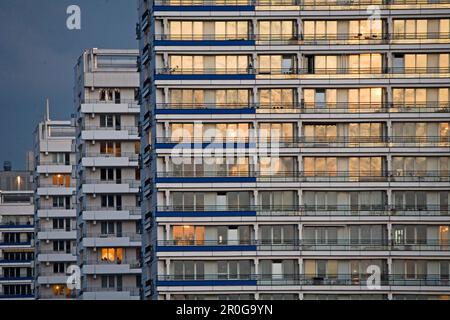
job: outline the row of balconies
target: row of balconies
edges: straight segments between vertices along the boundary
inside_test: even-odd
[[[242,274],[238,275],[220,274],[199,274],[195,275],[158,275],[157,286],[240,286],[244,285],[253,286],[351,286],[370,290],[370,286],[374,286],[372,274],[339,274],[323,276],[318,276],[310,274]],[[413,276],[402,274],[381,274],[379,283],[380,287],[399,286],[424,287],[424,286],[437,287],[446,287],[446,291],[450,286],[450,281],[448,275],[434,274],[426,274],[417,276]]]
[[[263,146],[276,145],[281,148],[348,148],[371,147],[385,148],[408,147],[418,147],[422,148],[427,147],[439,147],[450,148],[450,136],[357,136],[311,137],[307,136],[297,137],[296,136],[286,137],[273,136],[267,137],[223,137],[217,136],[198,138],[185,135],[181,137],[157,137],[155,142],[159,144],[166,143],[197,144],[208,143],[212,145],[216,143],[221,144],[254,144]]]
[[[160,172],[156,173],[158,178],[176,178],[180,179],[187,178],[197,178],[201,179],[206,178],[230,178],[231,183],[234,177],[239,180],[239,178],[255,178],[255,182],[320,182],[324,183],[335,182],[354,182],[358,183],[363,182],[377,183],[400,182],[450,182],[450,175],[448,170],[435,171],[371,171],[363,172],[341,171],[328,171],[324,172],[314,171],[280,171],[271,173],[267,172],[259,172],[251,170],[241,171],[172,171]]]
[[[367,252],[368,255],[373,255],[374,250],[378,256],[381,251],[386,251],[386,255],[391,255],[393,251],[415,251],[426,252],[439,251],[450,252],[450,241],[425,239],[421,241],[374,240],[374,239],[358,241],[347,239],[337,239],[333,241],[324,241],[289,239],[285,239],[280,241],[276,241],[272,239],[248,240],[181,240],[159,240],[157,243],[159,252],[170,251],[178,247],[180,251],[222,251],[220,250],[231,251],[235,247],[234,251],[309,251],[314,253],[302,253],[302,255],[317,255],[324,251],[336,256],[339,251],[352,251]]]
[[[358,113],[450,113],[450,103],[427,102],[410,104],[386,103],[351,103],[349,102],[335,103],[322,102],[310,103],[303,102],[299,103],[275,103],[270,104],[252,103],[158,103],[156,105],[156,110],[174,110],[178,109],[189,110],[200,109],[204,110],[225,109],[241,113],[243,109],[249,109],[254,110],[258,113],[302,113],[306,114],[323,113],[327,114],[340,113],[347,113],[351,114]]]
[[[246,205],[236,206],[226,205],[222,206],[218,205],[199,205],[195,206],[181,205],[174,205],[158,206],[156,211],[161,213],[168,212],[177,212],[181,213],[196,212],[246,212],[253,211],[260,216],[448,216],[450,213],[450,206],[446,205],[439,206],[437,205],[427,205],[423,207],[414,206],[378,205],[364,204],[366,205],[325,205],[321,206],[311,205],[294,205],[262,206]]]
[[[378,33],[364,34],[358,32],[354,33],[340,33],[319,35],[315,34],[293,34],[289,35],[281,34],[254,34],[250,33],[242,34],[167,34],[154,34],[155,45],[162,44],[157,41],[163,41],[163,45],[171,45],[170,41],[174,41],[174,45],[179,46],[183,41],[187,41],[187,45],[193,41],[208,41],[208,46],[210,41],[230,41],[228,45],[236,45],[234,41],[248,41],[250,45],[310,45],[335,45],[344,44],[348,45],[355,44],[355,45],[368,44],[372,45],[379,44],[404,44],[445,43],[450,42],[450,32],[444,32],[406,33]]]
[[[332,0],[328,1],[322,0],[157,0],[153,2],[156,12],[159,6],[209,6],[218,7],[214,10],[222,10],[220,6],[259,6],[263,7],[296,6],[301,6],[295,10],[335,10],[339,9],[352,10],[358,9],[359,10],[366,9],[371,5],[378,5],[382,8],[391,9],[414,9],[415,7],[422,8],[430,7],[433,8],[447,8],[446,4],[450,4],[448,0]],[[270,8],[264,8],[264,10],[270,10]],[[147,16],[144,14],[144,19]]]
[[[348,67],[336,68],[316,68],[294,67],[279,68],[279,67],[267,67],[254,68],[250,66],[243,68],[206,68],[202,67],[196,68],[171,68],[167,67],[161,68],[156,68],[155,75],[235,75],[239,80],[239,75],[258,75],[258,79],[266,77],[270,79],[272,75],[280,75],[285,76],[290,79],[296,79],[295,75],[329,76],[350,76],[363,75],[382,78],[395,77],[408,77],[424,75],[428,77],[439,77],[450,72],[448,67],[359,67],[352,68]]]

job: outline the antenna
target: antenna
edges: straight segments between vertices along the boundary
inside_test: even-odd
[[[50,112],[49,99],[47,96],[46,101],[46,119],[44,120],[49,121],[50,121]]]

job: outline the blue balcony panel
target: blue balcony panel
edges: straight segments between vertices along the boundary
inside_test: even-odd
[[[173,246],[167,245],[169,246],[158,246],[156,251],[165,252],[179,252],[192,251],[197,252],[218,251],[257,251],[257,245],[216,245],[194,246]]]
[[[156,177],[156,183],[257,183],[257,178],[255,177]]]
[[[157,280],[157,286],[257,286],[257,281],[255,280]]]
[[[190,109],[178,109],[174,108],[172,109],[156,109],[156,114],[256,114],[256,108],[226,108],[228,109],[218,108]]]
[[[256,74],[155,74],[155,80],[256,80]]]
[[[238,217],[242,216],[251,217],[256,216],[256,211],[156,211],[156,217],[166,217],[164,218],[171,217]]]
[[[256,44],[255,40],[154,40],[154,46],[255,46]]]
[[[255,6],[251,5],[244,6],[238,5],[225,5],[221,6],[219,5],[215,6],[209,5],[201,5],[203,6],[197,5],[192,6],[172,5],[153,5],[153,11],[255,11]]]

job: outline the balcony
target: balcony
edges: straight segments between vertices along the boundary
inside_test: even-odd
[[[108,153],[104,153],[98,152],[91,151],[87,152],[81,152],[82,162],[82,166],[87,167],[138,167],[139,155],[135,153],[125,152]]]
[[[176,6],[194,7],[190,10],[196,11],[195,7],[202,6],[208,6],[217,7],[212,10],[226,10],[226,7],[235,6],[246,7],[250,6],[251,10],[255,10],[254,6],[261,7],[265,10],[271,10],[271,7],[295,7],[295,9],[308,10],[335,10],[339,9],[354,10],[366,10],[369,5],[378,5],[384,9],[395,9],[434,8],[447,7],[446,4],[449,4],[449,0],[332,0],[328,1],[320,0],[157,0],[153,2],[156,11],[161,6],[165,7]],[[180,10],[175,8],[174,10]]]
[[[450,215],[450,206],[439,206],[427,205],[422,207],[410,206],[391,206],[379,204],[379,205],[334,205],[322,205],[324,206],[308,205],[301,206],[295,205],[273,206],[255,206],[251,205],[243,206],[231,206],[205,205],[189,206],[175,205],[157,206],[157,217],[185,216],[187,217],[191,216],[195,217],[210,216],[268,216],[278,216],[285,217],[294,216],[317,217],[374,216],[411,216],[415,217],[428,216],[446,216]]]
[[[97,259],[89,259],[82,262],[82,272],[85,274],[96,274],[94,275],[103,274],[140,274],[142,265],[140,261],[133,259],[126,259],[122,261],[110,262],[112,261]]]
[[[315,45],[351,45],[372,44],[409,43],[419,44],[428,43],[447,43],[450,39],[450,34],[445,32],[439,33],[410,34],[387,34],[376,33],[372,34],[354,33],[341,33],[318,35],[320,34],[293,34],[289,35],[281,34],[234,34],[230,35],[216,34],[158,34],[154,36],[155,45],[164,45],[168,46],[183,45],[256,45]]]
[[[154,37],[154,46],[164,46],[203,45],[201,46],[218,45],[251,46],[255,45],[255,36],[248,34],[234,34],[230,35],[220,34],[204,34],[200,35],[192,34],[155,34]]]
[[[109,216],[113,216],[116,214],[121,217],[124,214],[128,214],[129,216],[138,217],[140,218],[142,214],[140,207],[134,206],[122,206],[110,207],[92,206],[88,206],[84,205],[82,208],[83,212],[83,219],[91,219],[89,218],[91,215],[93,220],[97,220],[95,218],[96,217],[100,218],[98,220],[105,220]]]
[[[321,68],[315,67],[311,68],[297,67],[293,66],[287,67],[266,67],[254,68],[250,66],[243,68],[177,68],[157,68],[155,72],[155,80],[244,80],[267,79],[331,79],[378,78],[382,79],[399,78],[441,78],[448,77],[450,70],[448,67],[417,67],[413,68],[409,67],[393,67],[395,68],[376,66],[371,67],[339,68]]]
[[[227,241],[213,240],[162,240],[158,241],[158,247],[157,251],[161,252],[182,251],[186,252],[211,251],[304,251],[310,251],[314,255],[326,253],[335,254],[340,251],[345,252],[396,251],[415,251],[423,254],[441,252],[448,253],[450,250],[450,241],[440,240],[425,239],[421,241],[414,241],[404,242],[372,239],[364,240],[337,239],[325,241],[312,240],[306,239],[302,240],[294,239],[286,239],[278,241],[271,239],[263,240],[231,240]],[[303,256],[309,253],[303,252]]]
[[[248,274],[244,275],[212,274],[182,275],[158,275],[157,286],[241,286],[245,285],[250,286],[294,286],[317,287],[341,287],[343,286],[369,290],[373,284],[372,274],[359,274],[355,273],[347,274],[321,275],[311,274]],[[411,277],[404,274],[393,275],[381,274],[379,285],[384,286],[421,287],[450,287],[450,281],[448,276],[437,274],[427,274],[416,277]]]
[[[137,126],[130,126],[112,127],[90,126],[83,126],[82,129],[81,139],[86,140],[124,140],[122,141],[130,140],[134,140],[138,138],[139,130]]]
[[[189,103],[156,103],[156,114],[206,114],[213,113],[222,114],[247,113],[251,114],[256,113],[273,113],[277,114],[281,113],[326,114],[349,114],[372,113],[446,113],[450,113],[450,103],[445,103],[429,102],[408,104],[392,103],[354,103],[350,102],[336,103],[325,102],[320,104],[319,102],[313,103],[306,102],[302,103],[265,104],[255,103],[199,103],[195,104]]]
[[[157,68],[155,71],[155,80],[256,80],[256,74],[254,69],[250,67],[240,68],[194,68],[196,69],[188,68],[172,68],[167,67],[163,68]]]
[[[161,240],[157,242],[157,251],[163,252],[182,251],[226,251],[257,251],[257,241],[253,240],[230,240],[226,241],[214,240]]]
[[[182,172],[174,171],[168,172],[159,172],[157,175],[156,183],[178,183],[183,182],[187,183],[192,182],[196,182],[200,183],[204,182],[215,183],[226,182],[247,183],[256,182],[256,178],[255,174],[249,171],[235,171],[231,172],[221,171],[202,171],[204,172],[196,171],[186,171]]]
[[[135,179],[125,179],[107,180],[103,180],[98,178],[96,179],[87,179],[85,178],[80,181],[84,185],[127,185],[131,188],[139,188],[141,184],[141,182]]]
[[[90,287],[84,287],[78,296],[83,300],[139,300],[141,292],[140,288],[132,287],[122,287],[112,288]]]

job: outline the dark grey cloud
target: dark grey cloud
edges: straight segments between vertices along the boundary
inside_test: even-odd
[[[25,166],[25,151],[33,149],[33,132],[38,121],[42,119],[44,112],[45,97],[49,97],[51,104],[51,118],[56,119],[68,119],[74,111],[73,100],[73,67],[83,50],[91,47],[104,48],[137,48],[135,37],[135,25],[137,21],[137,0],[0,0],[0,165],[6,160],[12,160],[14,168],[19,169]],[[78,31],[71,31],[66,28],[66,8],[72,4],[80,5],[82,17],[82,29]]]

